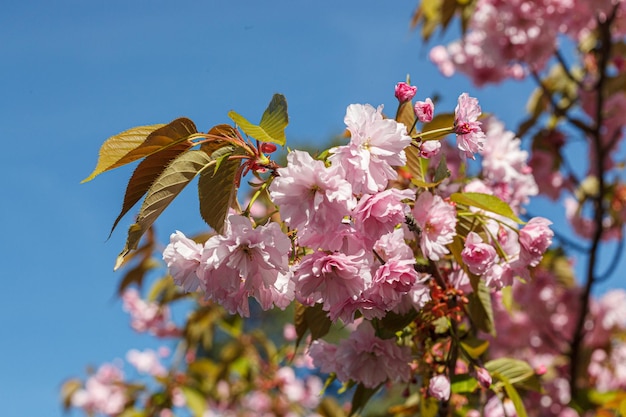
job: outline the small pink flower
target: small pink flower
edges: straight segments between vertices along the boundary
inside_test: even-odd
[[[530,266],[536,266],[542,258],[544,253],[552,243],[553,231],[548,227],[553,222],[541,217],[534,217],[520,231],[519,239],[520,245],[520,260],[524,263]]]
[[[419,195],[412,212],[415,219],[421,231],[420,236],[420,246],[425,257],[436,261],[449,252],[445,245],[452,243],[453,239],[456,234],[456,211],[454,207],[447,203],[440,197],[427,191]]]
[[[429,383],[429,394],[435,398],[439,400],[445,401],[449,399],[451,390],[451,386],[450,381],[446,375],[440,374],[432,377]]]
[[[329,311],[331,307],[342,303],[346,300],[358,297],[365,288],[371,281],[370,266],[364,257],[363,251],[354,255],[349,255],[339,252],[328,254],[321,251],[317,251],[305,256],[295,271],[296,291],[302,302],[309,299],[311,303],[323,303],[324,311]]]
[[[474,159],[474,153],[481,151],[485,140],[485,134],[481,128],[481,122],[478,121],[478,118],[481,114],[481,109],[476,98],[470,97],[466,92],[459,96],[457,105],[455,109],[455,119],[454,126],[457,137],[457,147],[463,152],[465,156]]]
[[[369,246],[383,235],[391,231],[399,224],[404,223],[405,219],[405,212],[408,211],[408,206],[401,201],[404,200],[415,200],[415,192],[410,190],[401,190],[392,188],[372,195],[367,194],[363,195],[355,208],[353,212],[355,227],[367,240]]]
[[[432,140],[428,141],[421,142],[420,147],[420,156],[427,158],[431,158],[439,154],[442,146],[441,142],[437,140]]]
[[[497,256],[496,252],[493,246],[483,242],[482,238],[476,232],[470,232],[467,237],[465,242],[465,246],[461,254],[463,260],[473,274],[482,275],[492,266]]]
[[[335,372],[339,380],[343,382],[354,381],[363,383],[365,387],[374,388],[389,380],[407,382],[410,376],[410,367],[411,355],[409,347],[400,347],[394,339],[380,339],[376,336],[373,328],[369,322],[362,322],[356,330],[348,338],[343,340],[336,346],[317,340],[311,346],[310,353],[316,366],[321,367],[322,372]]]
[[[254,228],[249,218],[238,215],[231,215],[227,221],[226,234],[213,236],[205,243],[202,259],[202,279],[206,297],[223,305],[232,313],[237,311],[246,316],[248,312],[247,296],[254,296],[264,309],[269,309],[275,301],[278,302],[282,294],[287,294],[290,288],[284,280],[289,271],[288,256],[291,246],[289,238],[283,234],[277,222]]]
[[[142,352],[136,349],[131,349],[126,356],[127,361],[136,368],[139,373],[147,374],[155,376],[164,376],[168,373],[160,361],[158,355],[155,351],[148,349]]]
[[[201,287],[201,282],[196,272],[200,263],[202,252],[202,245],[197,243],[192,240],[187,238],[182,232],[178,231],[170,236],[170,242],[163,252],[163,258],[176,284],[181,287],[187,292],[197,291]]]
[[[491,386],[492,382],[492,378],[488,371],[485,368],[481,367],[476,367],[475,369],[474,367],[475,376],[477,380],[482,387],[487,389]]]
[[[414,112],[418,119],[422,123],[427,123],[431,122],[433,118],[434,108],[434,104],[430,98],[426,98],[426,101],[417,101],[414,107]]]
[[[417,86],[411,86],[404,82],[399,82],[395,87],[395,96],[399,101],[401,103],[406,102],[412,100],[415,95],[417,91]]]
[[[338,167],[343,171],[343,176],[352,185],[354,194],[372,194],[386,189],[389,180],[397,179],[397,173],[393,166],[403,166],[406,162],[405,148],[410,145],[412,138],[407,134],[406,126],[391,119],[385,119],[382,114],[382,106],[376,109],[370,105],[352,104],[347,109],[344,121],[351,134],[350,143],[344,146],[333,147],[329,151],[331,155],[329,159],[334,167]]]

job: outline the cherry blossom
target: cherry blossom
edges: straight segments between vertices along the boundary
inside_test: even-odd
[[[447,203],[440,197],[429,192],[425,191],[419,195],[412,210],[413,215],[417,224],[420,228],[420,247],[425,257],[436,261],[449,252],[445,245],[451,243],[456,233],[455,227],[456,223],[456,213],[454,207]]]
[[[482,150],[485,139],[485,134],[481,128],[481,122],[477,120],[481,113],[481,109],[476,98],[470,97],[466,92],[459,96],[457,105],[455,109],[455,118],[454,125],[457,141],[457,146],[463,153],[467,157],[474,159],[474,154]]]
[[[329,159],[334,166],[340,167],[345,177],[352,185],[354,194],[360,194],[364,193],[373,194],[386,188],[389,180],[395,179],[397,174],[393,166],[403,166],[406,162],[406,156],[404,150],[411,142],[404,125],[391,119],[384,119],[382,115],[382,107],[376,109],[370,105],[353,104],[348,107],[344,121],[351,134],[351,139],[348,145],[331,148]]]

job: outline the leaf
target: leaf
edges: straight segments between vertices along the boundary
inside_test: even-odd
[[[355,391],[352,399],[351,408],[349,416],[352,416],[359,411],[363,409],[372,396],[379,390],[380,386],[373,388],[369,388],[365,387],[362,383],[359,383]]]
[[[448,128],[452,127],[454,124],[455,117],[454,113],[442,113],[437,115],[433,118],[431,122],[424,124],[423,129],[422,127],[422,132],[428,132],[434,130]]]
[[[152,132],[140,146],[130,151],[112,166],[107,169],[112,169],[151,155],[164,150],[170,147],[187,141],[190,136],[198,132],[194,122],[187,118],[179,118],[167,124]],[[191,142],[189,146],[193,145]]]
[[[181,389],[186,401],[186,405],[192,413],[193,417],[202,417],[206,410],[206,399],[203,394],[196,390],[187,386],[182,386]]]
[[[90,181],[98,175],[110,169],[125,155],[142,144],[151,133],[166,125],[162,124],[156,124],[154,125],[134,127],[109,138],[103,143],[100,149],[98,161],[95,169],[88,177],[80,182],[83,183]]]
[[[489,341],[476,338],[471,339],[467,339],[461,342],[461,345],[463,349],[471,358],[475,360],[485,353],[489,347]]]
[[[471,393],[475,391],[478,387],[478,381],[474,378],[467,374],[462,374],[458,375],[453,375],[451,382],[451,392],[458,394],[467,393]]]
[[[521,360],[509,358],[499,358],[487,362],[484,367],[492,376],[496,376],[501,380],[504,378],[512,384],[520,383],[534,376],[535,372],[529,364]]]
[[[489,289],[481,279],[472,293],[468,295],[469,303],[468,307],[469,309],[469,314],[472,321],[479,329],[495,336],[495,331],[493,313],[491,302],[491,297]]]
[[[64,383],[61,387],[61,398],[64,410],[68,412],[72,404],[72,397],[77,391],[81,389],[83,385],[81,380],[77,379],[70,379]]]
[[[282,94],[275,94],[262,117],[259,125],[268,135],[277,140],[278,143],[284,146],[286,139],[284,131],[285,128],[288,124],[287,102],[285,98]]]
[[[504,387],[508,397],[513,403],[518,417],[528,417],[522,400],[519,394],[513,385],[506,378],[500,377],[500,378],[504,385]]]
[[[410,135],[410,129],[412,129],[415,123],[415,114],[412,102],[411,101],[407,101],[399,104],[396,115],[395,120],[399,123],[401,123],[405,125],[408,134]]]
[[[152,184],[143,203],[136,223],[130,226],[125,247],[118,257],[115,268],[116,269],[121,265],[127,255],[136,248],[141,237],[163,211],[194,177],[203,169],[215,162],[211,156],[200,150],[193,150],[182,154],[171,163]]]
[[[288,125],[287,106],[284,96],[276,94],[272,100],[264,113],[261,121],[261,125],[255,125],[251,123],[245,118],[234,111],[230,111],[228,115],[246,134],[262,142],[269,142],[278,144],[284,147],[286,140],[283,129]]]
[[[225,146],[213,152],[212,158],[216,160],[216,167],[217,171],[207,169],[201,172],[198,184],[198,188],[200,207],[200,213],[205,222],[219,234],[223,233],[224,224],[228,211],[232,204],[236,195],[237,190],[235,182],[235,177],[241,163],[239,159],[231,160],[222,160],[233,153],[233,147]],[[218,169],[219,161],[223,161]]]
[[[465,192],[461,193],[454,193],[449,197],[452,201],[458,204],[462,204],[467,206],[471,206],[497,214],[510,219],[520,224],[524,224],[524,222],[517,217],[509,205],[496,196],[487,194],[471,192]]]
[[[122,208],[111,229],[109,236],[112,234],[119,222],[128,211],[146,194],[150,187],[167,166],[182,153],[190,148],[190,144],[186,142],[182,142],[147,157],[138,165],[129,181],[126,189]]]
[[[322,310],[322,304],[317,304],[311,307],[297,303],[295,310],[294,322],[296,329],[297,338],[296,345],[298,345],[305,335],[307,331],[310,331],[312,340],[319,339],[327,334],[331,326],[331,322],[326,312]]]

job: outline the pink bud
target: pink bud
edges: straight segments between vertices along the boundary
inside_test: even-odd
[[[547,367],[543,364],[541,364],[535,369],[535,373],[540,376],[543,375],[547,372]]]
[[[409,101],[414,97],[417,91],[417,86],[411,86],[404,82],[399,82],[395,87],[395,96],[401,103]]]
[[[426,101],[419,101],[415,104],[414,109],[415,114],[420,122],[425,123],[432,121],[433,117],[434,109],[434,105],[431,99],[427,97]]]
[[[277,147],[275,144],[271,143],[263,143],[260,145],[260,149],[262,153],[266,154],[273,153],[275,150],[276,152]]]
[[[484,388],[488,388],[491,386],[492,382],[492,378],[488,371],[484,368],[480,367],[475,368],[475,370],[476,375],[475,376],[480,385]]]

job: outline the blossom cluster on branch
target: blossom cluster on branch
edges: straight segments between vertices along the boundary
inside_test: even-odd
[[[131,349],[126,359],[139,372],[154,378],[150,383],[126,382],[121,368],[105,364],[84,383],[73,379],[64,386],[64,404],[111,416],[172,416],[187,408],[194,415],[343,416],[352,414],[446,416],[564,416],[623,413],[626,403],[626,291],[614,290],[597,300],[591,295],[594,284],[610,275],[621,256],[626,208],[626,187],[619,176],[625,160],[620,154],[626,96],[625,7],[622,1],[493,1],[446,2],[424,0],[413,17],[426,38],[457,15],[464,25],[461,40],[432,49],[430,56],[446,76],[458,70],[480,85],[531,76],[538,85],[528,102],[529,115],[515,134],[494,116],[484,116],[477,98],[461,93],[452,112],[444,113],[434,98],[416,99],[418,87],[400,81],[393,90],[398,106],[394,116],[368,104],[352,104],[345,110],[346,142],[317,153],[290,149],[283,163],[275,151],[286,144],[287,104],[283,95],[275,95],[257,125],[231,110],[233,126],[222,124],[200,133],[192,121],[183,117],[168,124],[136,127],[108,139],[88,180],[109,170],[141,159],[127,186],[124,205],[113,227],[145,195],[140,211],[115,266],[130,268],[119,287],[134,330],[178,341],[174,356]],[[195,238],[175,230],[161,255],[169,274],[154,282],[144,301],[134,287],[156,268],[152,254],[160,252],[150,228],[161,212],[197,176],[201,215],[213,231]],[[539,195],[565,203],[564,215],[578,241],[554,230],[548,218],[530,215],[530,199]],[[180,300],[194,301],[183,325],[170,319],[169,305]],[[588,256],[584,285],[576,283],[570,249]],[[608,242],[616,242],[616,253],[605,274],[598,273],[600,249]],[[567,145],[580,137],[588,150],[584,164],[570,161]],[[569,65],[558,44],[564,39],[576,45],[580,66]],[[292,317],[283,335],[261,331],[267,323],[285,319],[287,310]],[[239,204],[238,191],[244,177],[249,179],[245,205]],[[529,146],[523,147],[521,137],[532,137]]]

